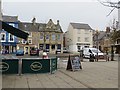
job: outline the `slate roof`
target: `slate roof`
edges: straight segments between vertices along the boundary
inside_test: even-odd
[[[27,22],[19,22],[18,25],[19,28],[26,31],[34,32],[38,32],[40,28],[38,27],[42,27],[41,30],[45,25],[46,24],[35,23],[35,24]]]
[[[106,35],[106,32],[102,31],[100,31],[98,36],[98,40],[102,40]],[[97,36],[95,34],[94,36],[94,41],[96,41],[97,40]]]
[[[102,31],[104,32],[100,32],[100,35],[99,33],[98,38],[99,40],[104,38],[106,36],[106,32]]]
[[[6,22],[18,22],[18,16],[11,16],[3,15],[2,18],[3,21]]]
[[[34,23],[34,24],[30,22],[19,22],[18,25],[18,27],[22,30],[34,32],[43,32],[44,31],[48,32],[52,31],[52,32],[56,31],[59,32],[63,32],[60,25],[55,24],[55,29],[51,28],[52,29],[45,27],[48,25],[45,23]]]
[[[89,30],[93,30],[88,24],[78,23],[70,23],[74,29],[84,29]]]
[[[29,34],[21,30],[10,25],[5,22],[1,21],[0,22],[1,26],[2,24],[2,29],[3,29],[9,33],[10,33],[18,37],[25,39],[27,39],[27,38]]]

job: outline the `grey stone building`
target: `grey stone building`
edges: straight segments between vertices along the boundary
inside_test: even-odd
[[[32,22],[19,22],[19,23],[18,27],[22,30],[23,30],[29,33],[29,36],[27,40],[26,41],[22,39],[19,39],[19,43],[17,47],[19,48],[23,48],[26,54],[27,51],[29,55],[31,47],[34,47],[40,49],[40,51],[44,51],[44,50],[49,53],[55,53],[57,52],[62,53],[63,51],[63,32],[59,23],[59,20],[57,20],[57,24],[54,24],[51,18],[48,22],[49,23],[36,23],[36,18],[34,18],[33,17]]]

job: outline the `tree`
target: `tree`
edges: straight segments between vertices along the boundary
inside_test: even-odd
[[[114,44],[116,42],[119,37],[120,39],[120,30],[119,26],[120,22],[120,19],[119,19],[118,20],[117,22],[114,18],[113,23],[113,25],[111,27],[112,30],[111,35],[111,39],[113,42]],[[112,8],[110,12],[107,16],[108,16],[116,9],[118,9],[118,18],[119,18],[120,18],[120,14],[119,16],[120,12],[120,1],[116,2],[115,1],[113,2],[109,1],[111,0],[107,1],[107,0],[104,2],[100,0],[98,0],[101,4],[107,7],[111,7]]]
[[[112,8],[110,12],[107,16],[109,16],[115,9],[119,9],[120,7],[120,1],[116,2],[114,2],[108,1],[104,2],[100,0],[98,0],[103,6],[110,7]]]
[[[118,38],[119,40],[120,36],[120,30],[116,31],[115,31],[111,33],[111,39],[113,42],[114,44],[117,40]]]

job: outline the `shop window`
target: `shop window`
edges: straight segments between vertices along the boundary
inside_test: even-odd
[[[43,44],[40,44],[39,47],[40,50],[43,50]]]
[[[57,49],[61,49],[61,44],[58,44],[57,47]]]
[[[53,46],[50,48],[55,49],[55,45],[51,45]]]

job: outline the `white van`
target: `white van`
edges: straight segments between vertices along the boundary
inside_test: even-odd
[[[99,49],[95,48],[84,48],[83,51],[83,56],[86,58],[90,58],[90,51],[95,55],[93,56],[97,56],[97,53],[98,51],[98,55],[100,59],[103,59],[104,57],[104,55]]]

